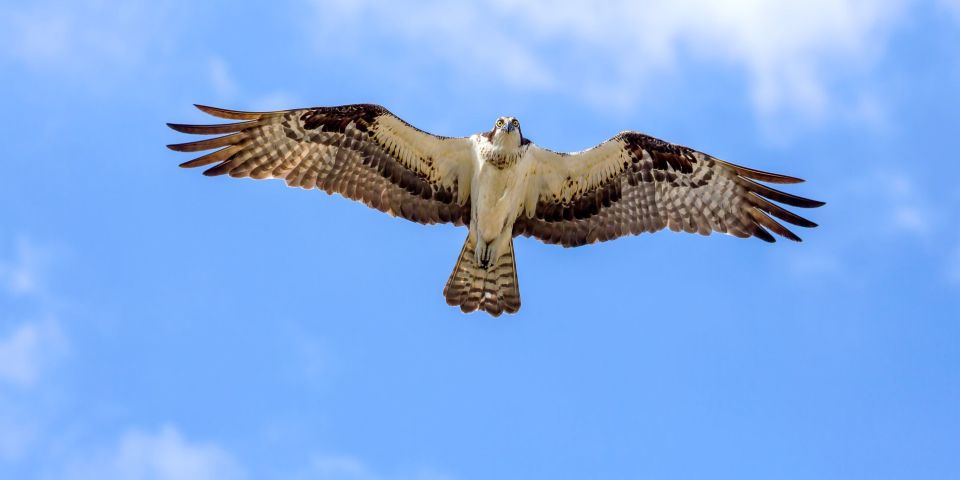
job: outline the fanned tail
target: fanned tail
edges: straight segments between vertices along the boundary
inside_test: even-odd
[[[502,252],[489,269],[485,269],[478,265],[476,258],[474,236],[469,233],[453,271],[444,289],[444,295],[448,304],[452,306],[459,306],[463,312],[472,312],[481,309],[496,317],[504,312],[515,313],[520,309],[520,301],[512,239],[508,244],[508,248]]]

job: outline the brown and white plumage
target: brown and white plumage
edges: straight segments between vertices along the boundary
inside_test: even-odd
[[[176,131],[193,134],[229,134],[213,139],[167,146],[175,151],[192,152],[226,147],[180,165],[189,168],[212,165],[203,174],[210,176],[227,174],[234,177],[282,178],[291,186],[337,193],[385,212],[424,224],[451,222],[461,226],[469,216],[469,167],[471,160],[468,139],[439,137],[418,130],[376,105],[353,105],[259,113],[234,111],[198,105],[199,109],[214,116],[242,122],[214,125],[167,124]]]
[[[219,149],[180,165],[187,168],[209,166],[204,175],[283,179],[291,186],[319,189],[359,201],[385,212],[423,224],[446,223],[469,226],[469,234],[444,291],[448,303],[468,312],[481,309],[493,315],[516,312],[520,306],[512,238],[518,235],[532,236],[545,242],[570,247],[666,228],[707,235],[714,231],[774,242],[771,232],[796,241],[801,239],[772,217],[806,228],[817,225],[772,202],[811,209],[824,203],[787,194],[758,183],[799,183],[801,179],[739,167],[691,149],[635,132],[625,132],[589,150],[568,154],[543,149],[522,137],[518,120],[502,116],[491,131],[462,138],[440,137],[418,130],[378,105],[352,105],[254,113],[199,106],[205,113],[239,122],[214,125],[167,124],[182,133],[224,136],[168,146],[175,151],[192,152]]]
[[[536,237],[545,242],[569,247],[613,239],[624,235],[658,231],[664,228],[707,235],[714,231],[741,237],[755,236],[770,243],[776,241],[769,231],[796,241],[801,239],[769,215],[802,227],[816,227],[814,223],[782,208],[769,200],[804,208],[818,207],[824,203],[791,195],[763,185],[756,181],[787,184],[803,182],[797,178],[754,170],[729,163],[686,147],[676,145],[636,132],[624,132],[592,149],[572,154],[561,154],[533,146],[531,152],[536,170],[529,186],[527,207],[514,226],[514,234]]]

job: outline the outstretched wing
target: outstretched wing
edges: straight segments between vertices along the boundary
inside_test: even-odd
[[[708,235],[714,231],[745,237],[755,236],[770,243],[776,241],[771,232],[798,242],[799,237],[770,216],[801,227],[815,227],[816,224],[780,207],[770,200],[801,208],[819,207],[825,203],[788,194],[758,183],[800,183],[802,179],[754,170],[729,163],[689,148],[673,144],[636,132],[624,132],[594,148],[573,154],[562,154],[530,145],[528,152],[533,156],[535,172],[529,183],[524,211],[514,224],[514,235],[533,236],[545,242],[569,247],[613,239],[624,235],[658,231],[664,228]]]
[[[183,133],[208,135],[227,134],[216,138],[167,146],[173,150],[187,152],[221,149],[180,165],[189,168],[212,165],[203,175],[229,175],[235,177],[282,178],[289,186],[321,189],[331,194],[338,193],[385,212],[424,224],[450,222],[459,225],[469,221],[469,194],[472,165],[472,144],[468,138],[452,138],[436,136],[415,128],[378,105],[359,104],[269,112],[242,112],[197,105],[200,110],[217,117],[242,121],[215,125],[167,124],[173,129]]]

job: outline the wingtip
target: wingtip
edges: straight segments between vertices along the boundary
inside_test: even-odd
[[[257,120],[268,114],[264,112],[252,112],[226,109],[200,104],[193,104],[196,108],[212,116],[234,120]]]
[[[761,174],[757,176],[766,178],[749,177],[747,178],[752,178],[770,183],[785,184],[795,184],[806,183],[805,179],[800,178],[787,175],[769,173],[767,172],[762,172],[756,171]]]
[[[761,226],[757,225],[753,233],[753,236],[767,243],[776,243],[776,238],[770,232],[766,230]]]
[[[203,112],[215,116],[219,116],[217,112],[224,110],[219,108],[206,105],[196,103],[192,105],[199,110]]]
[[[182,133],[190,133],[189,129],[189,125],[180,124],[168,122],[166,125],[169,128],[175,131]]]

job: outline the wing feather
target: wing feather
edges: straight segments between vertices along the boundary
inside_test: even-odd
[[[259,123],[255,120],[250,121],[224,124],[204,125],[194,125],[167,123],[167,126],[174,130],[182,133],[207,135],[231,133],[237,132],[257,126]]]
[[[170,128],[182,133],[206,135],[225,135],[204,140],[167,145],[171,150],[186,152],[215,151],[181,164],[185,168],[211,166],[202,173],[209,176],[226,175],[259,179],[282,178],[292,187],[315,188],[356,200],[388,213],[422,223],[450,222],[459,225],[469,220],[469,189],[472,172],[472,142],[467,138],[453,138],[436,136],[415,128],[378,105],[350,105],[269,112],[247,112],[197,105],[200,110],[211,115],[240,122],[208,125],[167,124]]]
[[[176,144],[166,145],[169,149],[180,152],[195,152],[213,149],[235,144],[244,139],[249,138],[242,132],[215,138],[198,141]]]
[[[801,227],[816,227],[814,223],[772,202],[777,202],[800,208],[816,208],[825,203],[776,190],[757,181],[787,184],[803,182],[799,178],[757,170],[729,163],[692,149],[635,132],[625,132],[593,148],[572,154],[552,152],[532,144],[528,147],[535,163],[535,176],[525,197],[529,203],[514,225],[514,234],[537,237],[547,243],[576,246],[664,229],[707,235],[715,231],[742,237],[754,236],[768,242],[776,241],[771,232],[794,241],[801,241],[798,236],[778,222],[773,217]]]
[[[195,107],[202,111],[215,117],[234,120],[258,120],[265,117],[284,112],[249,112],[225,109],[198,104],[194,104]]]
[[[193,168],[221,162],[230,158],[235,154],[243,149],[245,145],[233,145],[228,147],[180,164],[181,167],[186,168]]]

